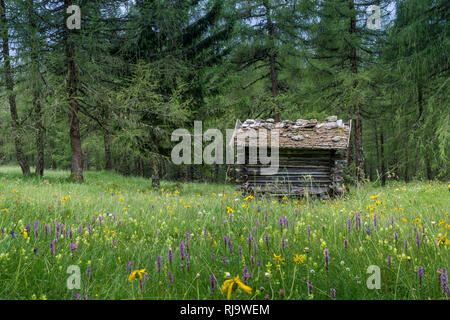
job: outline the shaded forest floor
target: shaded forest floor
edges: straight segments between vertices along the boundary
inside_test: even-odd
[[[325,201],[307,199],[263,198],[244,197],[232,185],[162,182],[160,190],[151,189],[151,180],[102,172],[86,172],[83,185],[68,182],[69,173],[62,171],[46,171],[45,178],[22,178],[18,168],[0,166],[0,299],[226,299],[228,292],[222,293],[221,288],[226,278],[236,278],[246,286],[235,286],[230,294],[233,299],[442,299],[449,294],[445,285],[440,286],[444,274],[449,267],[448,240],[450,197],[448,185],[441,182],[415,182],[408,184],[392,182],[385,188],[368,185],[352,191],[343,198]],[[381,275],[381,289],[370,290],[366,283],[370,275],[366,269],[372,265],[379,266]],[[80,269],[80,287],[67,288],[68,267],[75,265]]]

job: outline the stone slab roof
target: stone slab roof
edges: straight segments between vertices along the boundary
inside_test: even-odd
[[[331,116],[321,123],[315,119],[306,120],[302,119],[297,119],[296,121],[284,120],[280,122],[276,122],[272,119],[263,120],[259,119],[248,119],[242,123],[237,120],[232,141],[235,146],[263,146],[266,140],[258,137],[263,137],[266,133],[268,145],[272,141],[271,136],[276,137],[276,135],[271,135],[271,132],[278,133],[279,141],[278,141],[280,148],[305,149],[348,149],[351,127],[351,121],[347,124],[337,118],[337,116]]]

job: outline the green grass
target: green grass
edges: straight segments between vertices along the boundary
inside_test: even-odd
[[[227,299],[220,291],[227,272],[242,279],[244,265],[251,275],[247,285],[253,289],[250,295],[235,287],[231,295],[233,299],[330,299],[330,288],[336,289],[336,299],[443,299],[437,269],[449,267],[448,245],[437,243],[437,236],[447,234],[449,226],[449,192],[447,184],[435,182],[402,184],[394,181],[384,188],[367,185],[358,190],[354,189],[345,198],[326,201],[270,198],[245,199],[230,185],[162,182],[161,190],[153,190],[149,180],[100,172],[86,172],[84,184],[69,183],[65,171],[47,171],[43,179],[22,177],[18,168],[0,167],[0,229],[5,230],[0,236],[0,299],[74,299],[73,292],[94,299]],[[369,265],[378,265],[381,271],[381,290],[369,290],[365,282],[369,276],[366,272]],[[81,289],[68,289],[66,283],[69,276],[66,269],[71,265],[79,265],[81,272]],[[131,271],[144,269],[148,275],[140,289],[139,280],[126,281],[130,273],[125,265],[133,260]],[[50,244],[55,238],[56,224],[64,224],[64,229],[55,246],[55,255],[51,253]],[[180,256],[179,247],[182,240],[189,255],[189,265]],[[224,244],[223,236],[230,236],[233,254]],[[216,278],[215,292],[211,295],[210,280],[212,273]],[[324,266],[324,249],[329,251],[328,273]],[[304,262],[297,264],[293,260],[295,253],[304,256]],[[361,212],[361,229],[356,229],[356,212]],[[424,273],[421,285],[416,270],[422,265]],[[288,226],[279,227],[279,218],[286,216]],[[168,249],[173,249],[173,263],[168,262]],[[280,264],[274,261],[274,253],[284,259]],[[88,264],[93,269],[90,278],[85,274]],[[39,223],[37,237],[33,229],[36,219]],[[50,226],[51,232],[45,236],[44,224]],[[308,294],[307,282],[312,284],[312,295]],[[161,258],[161,272],[157,267],[158,254]],[[420,249],[416,243],[416,230],[420,239]],[[78,244],[71,254],[70,243]],[[172,272],[173,284],[168,279],[168,271]],[[351,222],[351,231],[347,230],[348,218]],[[229,215],[227,207],[233,208],[234,213]],[[253,237],[249,248],[248,233]],[[388,255],[392,260],[391,266],[387,265]],[[348,248],[344,249],[344,240],[348,240]],[[270,246],[264,243],[267,234]],[[24,234],[28,223],[31,230]],[[398,234],[398,241],[394,241],[394,233]],[[280,248],[284,237],[285,249]],[[66,232],[72,229],[72,238]],[[378,223],[374,227],[374,214]],[[365,230],[370,226],[370,236]]]

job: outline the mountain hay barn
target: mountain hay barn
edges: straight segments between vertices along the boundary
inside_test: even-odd
[[[262,193],[278,196],[313,195],[325,195],[333,196],[344,193],[345,189],[343,182],[351,129],[351,123],[345,124],[335,116],[330,116],[323,122],[319,122],[315,119],[307,120],[299,119],[295,121],[285,120],[276,123],[273,119],[261,120],[248,119],[243,123],[237,120],[235,129],[231,143],[237,148],[245,151],[245,161],[235,166],[238,176],[236,189],[249,194]],[[270,144],[270,134],[277,132],[278,158],[278,170],[273,174],[267,175],[262,172],[267,165],[260,162],[259,153],[256,159],[250,153],[249,147],[259,147]],[[262,131],[266,132],[267,140],[255,139]]]

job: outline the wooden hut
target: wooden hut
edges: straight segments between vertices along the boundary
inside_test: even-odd
[[[245,163],[235,165],[238,176],[236,189],[248,193],[267,193],[278,196],[313,194],[319,195],[326,194],[333,196],[344,192],[343,177],[351,129],[351,123],[345,124],[335,116],[330,116],[322,123],[314,119],[308,120],[299,119],[295,121],[285,120],[275,123],[273,119],[261,120],[248,119],[242,124],[238,119],[231,143],[245,151]],[[278,146],[279,167],[275,174],[267,175],[262,174],[261,169],[268,166],[261,164],[260,159],[250,162],[249,146],[261,146],[261,139],[248,139],[249,133],[258,135],[261,131],[265,131],[268,137],[276,131],[278,139],[276,142]],[[267,138],[268,145],[271,139]]]

